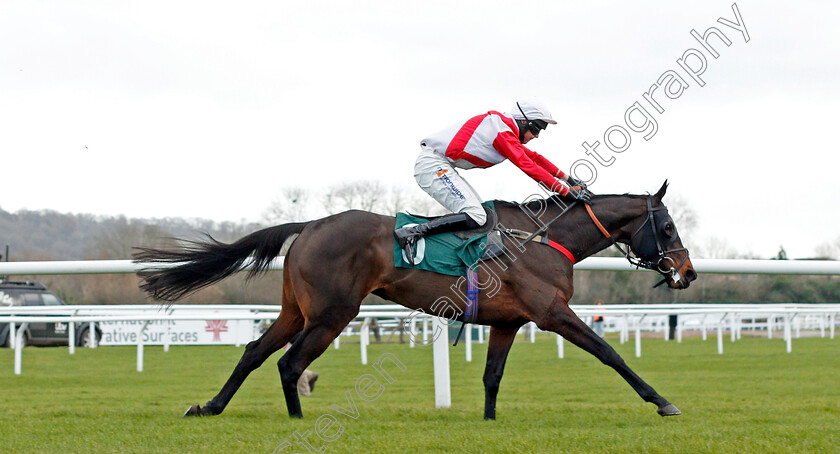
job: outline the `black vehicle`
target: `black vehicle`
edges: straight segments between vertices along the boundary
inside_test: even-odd
[[[50,306],[61,307],[67,305],[57,296],[48,290],[43,284],[36,282],[16,282],[0,280],[0,307],[19,306]],[[41,345],[45,346],[56,345],[68,345],[69,322],[53,322],[51,323],[29,323],[23,337],[24,346],[29,345]],[[99,345],[102,333],[98,325],[94,324],[95,338],[93,345],[88,334],[90,323],[77,322],[75,328],[75,346],[94,347]],[[9,335],[10,329],[9,323],[0,324],[0,345],[10,348],[13,343]],[[37,315],[52,315],[46,311]],[[16,328],[20,328],[21,324],[16,324]]]

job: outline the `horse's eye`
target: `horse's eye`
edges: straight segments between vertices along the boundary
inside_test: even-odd
[[[672,222],[669,221],[664,224],[662,228],[662,234],[669,239],[674,237],[676,231],[674,226]]]

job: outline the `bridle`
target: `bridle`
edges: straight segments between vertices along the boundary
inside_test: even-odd
[[[625,257],[631,265],[641,268],[657,271],[664,276],[663,280],[656,284],[654,288],[666,283],[669,279],[676,283],[680,282],[681,278],[678,270],[682,268],[689,257],[687,248],[665,249],[658,227],[672,221],[665,206],[652,207],[651,196],[646,197],[647,212],[646,219],[630,237],[630,247],[623,249],[615,238],[604,227],[592,210],[590,204],[584,204],[585,208],[591,219],[601,232]],[[575,260],[570,252],[542,235],[549,227],[553,223],[567,213],[578,202],[576,201],[566,207],[558,215],[535,232],[531,233],[513,229],[506,229],[501,233],[524,240],[518,244],[519,249],[532,240],[536,240],[562,251],[574,264]],[[675,267],[675,261],[668,254],[682,251],[686,251],[685,257],[680,264]]]
[[[623,249],[612,235],[602,225],[588,204],[585,207],[591,219],[599,229],[624,256],[630,263],[638,268],[642,268],[657,271],[665,276],[662,281],[653,286],[658,287],[670,279],[677,283],[681,279],[678,271],[685,263],[689,257],[687,248],[664,249],[658,226],[665,222],[669,222],[670,218],[664,206],[652,207],[651,198],[646,197],[647,213],[645,222],[640,225],[632,235],[630,241],[631,248]],[[668,254],[682,251],[686,251],[685,257],[680,264],[675,267],[675,261]],[[631,249],[637,251],[638,256],[633,254]],[[644,228],[650,226],[649,230]]]

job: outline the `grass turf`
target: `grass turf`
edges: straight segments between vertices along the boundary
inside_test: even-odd
[[[205,402],[217,393],[243,352],[241,347],[174,347],[166,354],[158,347],[145,347],[145,372],[135,372],[135,347],[78,348],[72,357],[65,348],[28,348],[24,350],[23,375],[13,376],[13,351],[0,348],[0,449],[4,452],[271,452],[287,440],[293,446],[280,452],[309,452],[294,439],[306,434],[314,452],[324,447],[326,452],[563,452],[575,453],[840,452],[840,341],[817,338],[793,339],[793,353],[785,354],[783,341],[745,338],[735,343],[726,342],[724,355],[717,355],[715,340],[686,339],[680,344],[645,338],[642,358],[634,358],[633,342],[621,345],[613,338],[610,342],[641,377],[682,410],[682,416],[661,418],[654,405],[643,402],[618,375],[591,356],[567,343],[565,359],[557,359],[554,338],[542,333],[535,345],[519,340],[513,346],[499,394],[497,421],[483,421],[483,370],[486,345],[474,345],[474,362],[463,361],[463,347],[451,348],[452,408],[435,410],[431,347],[410,348],[397,344],[372,345],[369,350],[370,365],[360,365],[358,345],[343,344],[338,351],[331,348],[310,367],[321,375],[312,397],[301,397],[305,418],[297,421],[287,417],[276,367],[277,353],[249,377],[223,415],[209,418],[180,418],[190,404]],[[383,353],[393,353],[406,367],[404,373],[391,365],[386,366],[395,381],[389,385],[371,366]],[[376,401],[361,400],[354,384],[367,373],[380,379],[367,393],[385,387]],[[315,432],[320,415],[331,415],[337,423],[321,432],[334,441],[323,441]],[[350,409],[346,392],[352,396],[358,415],[356,419],[344,415],[333,406]]]

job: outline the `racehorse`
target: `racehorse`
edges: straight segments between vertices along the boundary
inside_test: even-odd
[[[216,415],[221,413],[249,374],[299,333],[299,337],[277,363],[289,416],[303,417],[296,384],[301,374],[359,313],[361,299],[371,293],[413,309],[436,314],[434,304],[456,284],[458,278],[422,270],[395,267],[394,242],[395,217],[354,210],[307,222],[283,224],[257,231],[227,245],[212,239],[184,242],[179,248],[166,250],[141,248],[133,255],[136,262],[146,264],[138,273],[142,280],[141,288],[160,301],[174,301],[250,266],[249,278],[264,272],[275,257],[284,254],[282,308],[278,318],[260,338],[248,344],[238,364],[218,394],[203,406],[193,405],[185,415]],[[522,204],[495,201],[499,222],[507,229],[524,231],[533,230],[568,250],[569,256],[547,246],[548,241],[519,242],[494,260],[500,287],[492,297],[480,294],[476,323],[491,326],[484,379],[485,391],[484,419],[496,419],[496,399],[508,353],[519,328],[532,320],[540,329],[554,332],[593,355],[620,374],[644,401],[654,403],[661,416],[677,415],[681,412],[632,371],[614,349],[590,329],[567,305],[573,294],[573,260],[582,260],[616,243],[628,247],[627,256],[634,264],[658,271],[672,289],[686,288],[697,276],[672,220],[662,202],[667,186],[667,180],[655,195],[593,195],[590,205],[572,204],[556,195]],[[462,321],[466,302],[450,299],[459,311],[451,317]]]

